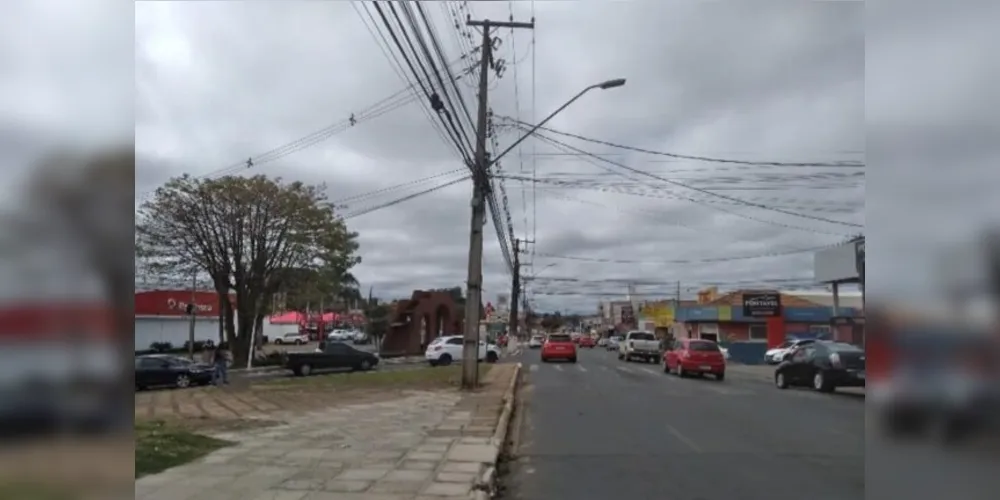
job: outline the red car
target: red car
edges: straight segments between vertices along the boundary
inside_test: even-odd
[[[586,336],[581,336],[578,341],[579,347],[593,348],[596,346],[596,342],[593,337],[588,335]]]
[[[724,381],[726,365],[724,356],[716,343],[708,340],[694,339],[681,339],[674,342],[663,354],[663,367],[665,373],[673,373],[683,377],[690,375],[696,375],[712,374],[717,381]]]
[[[577,359],[577,347],[570,335],[560,334],[553,334],[548,336],[541,348],[541,361],[546,362],[556,359],[560,359],[575,363]]]

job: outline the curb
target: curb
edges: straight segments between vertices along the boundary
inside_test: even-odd
[[[514,407],[516,391],[523,365],[522,363],[517,363],[512,377],[503,397],[504,405],[493,436],[490,440],[495,452],[492,462],[486,465],[471,493],[471,498],[478,500],[487,500],[493,497],[496,492],[496,481],[497,471],[496,466],[504,447]]]

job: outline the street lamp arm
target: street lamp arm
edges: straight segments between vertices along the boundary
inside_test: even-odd
[[[592,85],[585,88],[546,117],[504,150],[493,158],[491,160],[487,166],[487,169],[507,154],[561,112],[576,101],[585,94],[594,89],[601,89],[603,90],[623,86],[627,80],[622,79],[615,79]]]

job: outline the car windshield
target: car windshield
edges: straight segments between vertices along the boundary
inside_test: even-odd
[[[705,341],[691,341],[689,344],[689,348],[691,351],[708,352],[719,352],[719,346],[713,342]]]
[[[630,340],[650,341],[655,340],[655,336],[650,333],[640,332],[630,334]]]
[[[557,343],[564,342],[572,342],[571,336],[567,335],[551,335],[547,338],[549,342]]]

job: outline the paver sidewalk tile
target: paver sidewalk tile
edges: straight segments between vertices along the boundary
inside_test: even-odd
[[[309,493],[302,491],[269,490],[261,492],[257,496],[250,497],[246,500],[301,500]]]
[[[477,462],[462,462],[448,461],[441,468],[442,472],[472,473],[478,473],[481,467],[481,464]]]
[[[403,462],[400,466],[401,469],[408,470],[433,470],[437,467],[438,463],[437,461],[426,461],[408,460]]]
[[[471,485],[456,483],[445,483],[435,482],[428,485],[422,492],[423,495],[428,496],[446,497],[453,496],[468,495],[471,490]]]
[[[451,449],[447,456],[448,461],[487,463],[493,462],[496,459],[497,453],[496,447],[492,445],[474,445],[458,444]]]
[[[343,492],[347,493],[358,492],[364,492],[372,485],[372,481],[358,480],[351,480],[335,479],[326,482],[323,488],[324,491],[335,492]]]
[[[459,472],[442,472],[436,476],[435,480],[439,482],[448,482],[459,483],[474,484],[476,480],[477,474],[473,473]]]
[[[423,486],[423,482],[378,482],[367,491],[371,493],[390,494],[402,494],[413,495],[419,492]]]
[[[431,471],[411,470],[397,470],[388,473],[382,480],[388,482],[421,482],[431,478]]]
[[[373,481],[381,479],[387,475],[389,471],[386,469],[349,469],[345,470],[340,474],[336,476],[336,479],[341,480],[352,480]]]

